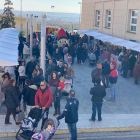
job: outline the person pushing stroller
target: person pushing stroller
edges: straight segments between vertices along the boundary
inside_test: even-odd
[[[51,90],[48,84],[44,81],[43,80],[40,84],[40,87],[37,92],[35,96],[35,104],[36,108],[42,108],[43,111],[46,111],[46,114],[45,112],[42,122],[41,130],[45,122],[48,118],[49,109],[51,104],[53,100],[53,95]]]

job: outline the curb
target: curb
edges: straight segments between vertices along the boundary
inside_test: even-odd
[[[115,128],[116,127],[112,128],[98,128],[84,129],[78,129],[77,132],[80,133],[91,133],[106,132],[119,132],[134,131],[140,131],[140,127],[121,127]],[[0,138],[7,137],[15,137],[16,135],[16,133],[14,132],[9,132],[5,133],[0,133]],[[57,130],[55,134],[59,134],[57,135],[64,134],[69,134],[69,132],[66,128],[65,130]]]

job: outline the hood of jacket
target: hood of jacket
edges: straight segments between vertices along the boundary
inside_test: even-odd
[[[36,90],[39,88],[35,85],[30,85],[29,88]]]

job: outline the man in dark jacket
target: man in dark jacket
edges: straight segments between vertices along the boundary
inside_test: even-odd
[[[98,121],[102,121],[101,115],[101,111],[103,99],[106,95],[106,92],[104,86],[101,86],[100,84],[101,80],[100,79],[96,79],[95,84],[95,85],[92,89],[91,87],[90,93],[92,96],[92,111],[93,111],[91,119],[88,120],[91,121],[95,122],[96,118],[96,107],[98,111]]]
[[[100,61],[99,60],[100,52],[100,48],[97,44],[95,53],[96,57],[96,62]]]
[[[57,61],[61,60],[61,53],[60,55],[59,50],[60,49],[56,48],[56,52],[53,54],[53,58]]]
[[[58,66],[55,68],[56,72],[58,72],[59,77],[63,77],[64,73],[64,70],[63,63],[64,62],[60,61]]]
[[[78,109],[79,103],[78,99],[75,98],[75,91],[73,90],[71,90],[69,94],[69,100],[68,98],[67,103],[63,112],[61,115],[57,117],[57,120],[59,120],[65,117],[65,123],[67,123],[69,131],[70,135],[71,133],[71,139],[69,140],[77,140],[77,131],[76,124],[78,121]]]
[[[115,101],[116,96],[115,93],[116,95],[115,89],[115,85],[117,82],[118,74],[117,70],[116,70],[114,65],[111,65],[110,68],[111,70],[109,78],[110,84],[111,95],[111,99],[108,101]]]
[[[24,45],[21,39],[20,38],[20,43],[18,47],[19,52],[19,56],[23,59],[23,51]]]
[[[77,49],[77,54],[76,52],[77,56],[77,64],[81,64],[81,60],[82,52],[82,47],[79,45]]]
[[[102,66],[100,60],[98,63],[97,61],[97,65],[96,68],[93,69],[91,75],[92,81],[95,85],[95,79],[100,79],[101,77],[101,75],[97,75],[99,70],[100,72],[102,70]]]
[[[133,53],[129,59],[129,63],[130,73],[130,77],[133,77],[133,70],[135,66],[136,61],[136,57],[134,55]]]
[[[107,87],[108,89],[109,83],[109,78],[110,70],[110,66],[108,62],[107,63],[107,59],[105,59],[104,63],[102,65],[102,77],[103,83],[106,89]],[[105,83],[105,81],[106,81],[106,82]]]
[[[71,45],[70,43],[70,46],[68,48],[68,53],[72,58],[72,63],[71,64],[75,63],[74,62],[75,53],[75,49],[74,44]]]
[[[32,78],[32,74],[35,68],[36,64],[34,61],[34,59],[35,58],[31,57],[29,62],[27,63],[26,70],[26,74],[28,79],[30,80]]]
[[[51,74],[54,70],[55,69],[55,65],[52,61],[52,59],[50,59],[49,62],[50,63],[46,65],[46,69],[47,81],[49,82],[51,75]]]
[[[128,70],[129,66],[129,62],[126,55],[125,57],[124,55],[124,58],[122,62],[123,72],[123,77],[126,78],[127,78]]]

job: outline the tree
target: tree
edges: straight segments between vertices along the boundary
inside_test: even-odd
[[[4,6],[4,11],[1,17],[0,24],[2,29],[3,28],[15,28],[15,22],[14,19],[15,21],[14,15],[12,11],[13,8],[10,6],[14,4],[10,1],[12,0],[5,0],[5,5],[4,3],[5,8]]]

